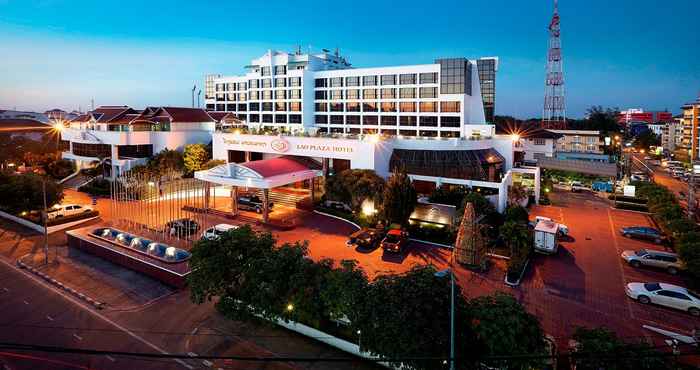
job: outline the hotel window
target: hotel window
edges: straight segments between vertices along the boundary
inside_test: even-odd
[[[377,76],[362,76],[363,86],[376,86],[377,84]]]
[[[216,111],[225,111],[225,104],[216,104]]]
[[[299,102],[291,102],[287,104],[289,105],[289,111],[294,111],[296,112],[301,111],[301,103]]]
[[[258,103],[250,103],[249,105],[250,111],[259,111],[260,109],[260,104]]]
[[[269,79],[262,79],[262,88],[271,88],[272,86],[272,80],[268,78]]]
[[[218,83],[215,85],[215,89],[217,92],[224,91],[224,84],[218,84]]]
[[[330,124],[335,125],[343,125],[343,115],[331,115],[330,118]]]
[[[250,100],[259,100],[259,91],[250,91],[249,94]]]
[[[262,105],[262,111],[272,111],[273,109],[273,103],[271,102],[263,102]]]
[[[362,131],[358,128],[349,128],[348,130],[347,128],[347,133],[352,134],[360,134],[361,132]]]
[[[446,59],[440,59],[436,62],[440,64],[440,92],[443,94],[464,94],[471,95],[471,64],[466,58],[450,58]]]
[[[417,97],[416,96],[416,89],[414,88],[400,88],[399,91],[399,97],[403,99],[408,99]]]
[[[416,103],[414,102],[400,102],[399,104],[400,112],[416,112]]]
[[[420,73],[420,84],[435,83],[437,83],[438,77],[438,73],[436,72],[432,72],[434,73]]]
[[[326,124],[328,121],[328,116],[324,115],[316,115],[315,118],[315,123],[318,124]]]
[[[238,104],[238,111],[247,111],[247,105],[245,104]]]
[[[456,112],[456,113],[460,112],[460,102],[456,101],[454,102],[441,102],[440,105],[440,111],[443,112]]]
[[[433,87],[421,87],[420,90],[420,98],[436,98],[437,96],[437,88]]]
[[[275,117],[275,123],[287,123],[287,116],[283,114],[276,114]]]
[[[277,75],[286,75],[287,71],[287,66],[285,65],[274,66],[274,74]]]
[[[275,111],[286,111],[286,103],[282,102],[276,102],[275,105]]]
[[[381,99],[392,99],[396,98],[396,89],[392,88],[382,88],[381,91]]]
[[[349,125],[360,125],[360,116],[356,115],[349,115],[347,116],[346,117],[346,124]]]
[[[236,84],[239,91],[247,90],[247,84],[244,82],[240,82]]]
[[[360,103],[358,102],[348,102],[346,105],[346,111],[349,112],[360,112]]]
[[[230,104],[226,106],[226,111],[236,111],[237,104]],[[110,126],[110,131],[112,127],[115,127],[116,129],[116,126]]]
[[[419,132],[419,136],[426,137],[436,137],[438,136],[438,132],[436,131],[432,131],[422,130],[420,131]]]
[[[319,79],[315,79],[315,87],[319,88],[320,87],[327,87],[327,79],[321,78],[317,78]]]
[[[382,116],[381,119],[381,125],[390,126],[395,126],[397,123],[397,117],[395,116]]]
[[[396,83],[396,75],[382,75],[381,78],[381,85],[395,85]]]
[[[328,103],[315,103],[315,111],[320,112],[324,112],[328,111]]]
[[[315,99],[318,100],[326,100],[327,95],[326,92],[327,91],[322,90],[320,91],[315,91]]]
[[[227,83],[226,86],[225,91],[236,91],[236,84],[234,83]]]
[[[257,79],[252,79],[254,80],[249,80],[249,85],[251,89],[255,88],[259,88],[259,80]]]
[[[416,74],[401,74],[399,78],[400,85],[401,84],[403,85],[408,84],[415,84],[416,82]]]
[[[262,93],[262,100],[271,100],[273,95],[272,92],[272,90],[263,90]]]
[[[444,137],[455,138],[459,137],[460,133],[459,131],[443,131],[440,133],[440,137]]]
[[[260,122],[260,116],[257,114],[252,114],[248,116],[248,118],[249,122],[253,122],[257,123]]]
[[[301,85],[301,78],[299,77],[290,77],[289,80],[289,86],[292,87],[300,87]]]
[[[225,94],[227,102],[228,101],[236,101],[236,94],[232,93],[227,93],[229,94]]]
[[[415,116],[400,116],[399,119],[399,124],[402,126],[417,126],[417,117]]]
[[[448,117],[444,116],[440,118],[440,126],[443,127],[460,127],[460,117]]]
[[[546,139],[542,138],[534,138],[534,145],[536,145],[541,146],[546,144]]]
[[[262,122],[265,123],[272,123],[273,121],[273,115],[271,114],[263,114],[262,117]]]
[[[349,89],[351,90],[346,90],[346,99],[359,99],[360,97],[360,90],[356,89]]]
[[[363,125],[378,125],[378,117],[376,116],[363,116],[362,119]]]
[[[289,123],[297,123],[295,124],[301,123],[302,116],[299,114],[293,114],[289,115]],[[293,102],[292,104],[294,104]]]
[[[381,105],[381,111],[384,112],[395,112],[396,110],[396,104],[393,102],[382,102]]]
[[[364,89],[363,92],[363,99],[376,99],[377,97],[377,89]]]
[[[420,105],[420,112],[437,112],[437,103],[435,102],[420,102],[419,107]]]
[[[360,86],[360,81],[359,77],[346,77],[346,86],[350,87],[351,86]]]
[[[285,99],[286,97],[286,91],[284,90],[275,90],[274,95],[275,95],[275,99]]]
[[[336,77],[334,78],[330,78],[330,87],[342,87],[343,85],[343,78],[341,77]]]
[[[329,91],[330,95],[330,99],[342,99],[343,95],[343,90],[331,90]]]
[[[382,129],[381,132],[383,135],[396,136],[397,132],[397,130],[392,130]]]
[[[438,125],[438,117],[436,116],[421,116],[420,119],[420,126],[423,127],[437,127]]]
[[[267,67],[262,67],[261,70],[261,75],[264,76],[270,76],[271,74],[271,69],[268,65]]]
[[[375,112],[379,109],[377,109],[377,104],[373,102],[367,102],[363,103],[363,112]]]
[[[245,93],[239,93],[238,96],[238,100],[241,101],[246,101],[247,99],[247,94]]]
[[[408,136],[416,136],[416,131],[414,130],[399,130],[399,134],[401,135]]]
[[[295,89],[293,90],[289,90],[289,99],[301,99],[301,90],[299,89]]]
[[[275,87],[286,87],[286,79],[284,78],[275,78]]]
[[[333,112],[343,112],[343,103],[330,103],[330,111]]]

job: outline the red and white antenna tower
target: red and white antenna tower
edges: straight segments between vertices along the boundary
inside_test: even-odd
[[[547,56],[544,103],[542,125],[544,128],[557,129],[566,129],[566,124],[565,103],[564,82],[562,64],[562,59],[560,33],[560,18],[558,12],[558,0],[554,0],[554,12],[549,27],[549,44]]]

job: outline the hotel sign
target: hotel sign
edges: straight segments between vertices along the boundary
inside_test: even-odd
[[[222,140],[225,146],[230,149],[259,152],[274,153],[283,153],[293,155],[314,156],[344,159],[354,159],[354,156],[364,153],[369,154],[368,152],[373,149],[373,144],[357,140],[325,138],[295,137],[282,137],[254,135],[237,135],[235,136],[224,136]]]

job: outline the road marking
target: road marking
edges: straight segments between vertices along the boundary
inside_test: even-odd
[[[84,309],[90,314],[110,324],[128,335],[162,354],[169,355],[170,353],[164,350],[140,336],[120,325],[103,315],[91,309],[83,303],[72,297],[47,285],[41,280],[33,275],[26,273],[22,273],[18,271],[20,275],[32,280],[45,289],[54,293],[77,306]],[[194,369],[193,367],[180,359],[174,359],[175,362],[190,370]],[[14,271],[17,271],[14,265],[0,258],[0,262],[4,264]]]
[[[105,355],[106,358],[112,362],[116,362],[116,360],[112,357],[108,355]]]
[[[5,287],[3,287],[3,289],[5,292],[9,292],[9,289]]]
[[[83,338],[75,333],[74,332],[73,337],[80,341],[82,341]]]
[[[46,318],[50,321],[54,321],[54,318],[50,317],[52,316],[46,315]]]
[[[191,357],[194,357],[192,358],[199,356],[196,353],[192,352],[187,352],[187,355]]]
[[[23,300],[23,302],[25,305],[29,305],[29,302],[25,300]]]
[[[614,246],[615,246],[616,254],[621,253],[618,243],[617,236],[612,218],[611,212],[609,207],[607,210],[610,227]],[[617,259],[621,274],[620,274],[623,290],[626,286],[624,268],[622,265],[621,259],[618,255]],[[631,297],[630,299],[625,292],[625,299],[630,317],[636,320],[632,307],[631,302]]]
[[[202,363],[207,367],[212,367],[213,365],[213,363],[211,361],[207,360],[203,360]]]
[[[198,327],[196,327],[192,330],[191,334],[193,335],[197,333],[198,329]]]

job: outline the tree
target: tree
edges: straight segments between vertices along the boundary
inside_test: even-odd
[[[358,211],[362,203],[366,198],[374,201],[375,207],[381,203],[385,181],[372,170],[348,169],[337,174],[326,178],[325,187],[326,196],[330,199],[350,204],[354,211]]]
[[[518,223],[523,224],[527,223],[529,218],[527,210],[521,206],[517,205],[518,206],[511,206],[506,209],[505,214],[505,221],[512,221]]]
[[[646,130],[635,137],[634,142],[634,148],[648,150],[650,146],[657,146],[661,144],[660,138],[650,130]]]
[[[195,144],[190,144],[185,146],[184,151],[183,157],[184,167],[187,174],[190,175],[197,171],[201,170],[203,166],[210,158],[208,147],[204,144],[199,143]]]
[[[368,279],[364,271],[358,266],[357,261],[351,260],[343,260],[339,262],[339,267],[331,270],[326,274],[319,298],[324,304],[324,316],[333,319],[338,319],[347,318],[351,323],[355,323],[359,322],[357,307],[363,304],[365,292],[368,286]]]
[[[572,337],[578,343],[573,355],[573,361],[576,365],[576,369],[585,370],[596,370],[600,369],[617,370],[660,369],[667,369],[672,367],[663,357],[653,355],[658,353],[650,346],[644,342],[632,343],[624,343],[617,337],[615,333],[605,328],[589,329],[578,327]]]
[[[366,290],[364,302],[360,305],[356,327],[361,333],[361,350],[389,358],[405,357],[449,357],[450,339],[450,277],[436,277],[434,267],[415,267],[404,275],[380,275]],[[473,368],[466,364],[473,359],[464,358],[465,354],[476,353],[473,349],[474,339],[466,312],[467,304],[457,285],[455,291],[456,356],[459,356],[457,364],[459,368]],[[420,369],[445,369],[441,361],[425,361],[407,360],[406,365]]]
[[[44,168],[46,173],[55,179],[62,179],[72,174],[75,170],[75,162],[65,159],[58,159],[48,163]]]
[[[520,202],[528,197],[528,192],[526,188],[520,184],[512,184],[508,189],[508,202],[512,205],[520,205]]]
[[[226,161],[222,160],[214,159],[210,159],[201,166],[200,170],[208,170],[215,167],[226,163]]]
[[[402,170],[395,169],[392,175],[389,179],[384,187],[382,207],[385,217],[389,223],[397,223],[404,227],[408,225],[408,221],[415,208],[417,201],[417,194],[412,182],[406,172]]]
[[[43,186],[42,182],[46,180],[46,202],[48,207],[60,202],[63,198],[63,191],[62,186],[51,179],[30,173],[20,175],[0,175],[0,194],[12,195],[0,197],[0,208],[13,213],[18,213],[26,211],[44,210],[43,191]]]
[[[184,161],[182,153],[178,151],[165,148],[150,159],[149,160],[147,165],[152,173],[157,176],[161,176],[177,172],[182,172],[184,169]]]
[[[491,295],[481,296],[470,301],[468,305],[468,313],[472,320],[472,328],[483,351],[481,352],[484,356],[521,355],[531,355],[544,354],[545,350],[544,334],[539,322],[535,316],[527,312],[524,308],[512,295],[500,292]],[[540,360],[527,360],[522,363],[522,367],[513,366],[509,368],[528,368],[523,365],[537,366]]]
[[[503,241],[510,251],[511,256],[507,263],[508,274],[516,279],[520,274],[525,265],[531,249],[531,238],[530,233],[526,227],[522,224],[509,219],[500,227],[499,231]]]

